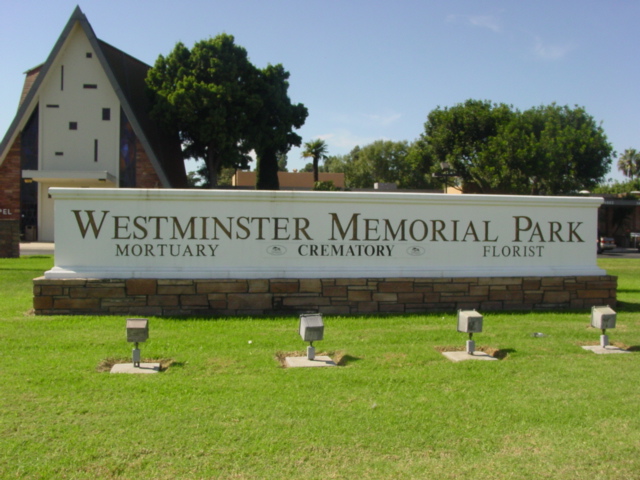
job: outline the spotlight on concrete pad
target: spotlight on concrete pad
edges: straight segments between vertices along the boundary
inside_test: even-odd
[[[289,367],[335,367],[338,365],[328,356],[316,356],[313,341],[323,340],[324,330],[324,325],[321,313],[315,313],[313,314],[304,314],[300,315],[299,326],[299,333],[303,341],[310,342],[306,357],[292,356],[285,358],[284,366]]]
[[[148,319],[143,319],[139,318],[137,319],[127,319],[126,323],[127,341],[131,343],[135,343],[135,347],[132,352],[132,359],[134,367],[140,367],[140,351],[137,345],[141,342],[145,342],[148,338],[149,334]]]
[[[160,371],[160,363],[141,363],[141,357],[139,347],[139,343],[147,341],[149,336],[149,323],[148,319],[138,318],[131,318],[126,320],[126,328],[127,342],[135,344],[132,354],[132,363],[116,364],[111,368],[111,373],[127,373],[134,374],[157,373]]]
[[[591,312],[591,327],[600,329],[603,333],[600,337],[600,344],[596,346],[594,345],[588,345],[582,346],[583,349],[591,351],[597,354],[627,354],[632,353],[628,350],[609,345],[609,339],[606,333],[606,328],[615,328],[617,313],[607,305],[608,306],[593,306]]]
[[[600,347],[606,348],[609,344],[609,339],[606,333],[606,329],[615,328],[617,313],[607,305],[608,306],[593,306],[591,312],[591,326],[601,330],[602,334],[600,337]]]
[[[304,342],[308,342],[311,344],[307,348],[307,360],[314,360],[315,356],[315,349],[313,346],[313,342],[323,340],[324,326],[322,315],[318,313],[316,314],[306,314],[300,315],[299,332],[301,337]]]
[[[458,313],[457,332],[469,333],[469,338],[466,343],[466,352],[471,355],[473,355],[475,350],[475,343],[472,338],[473,334],[482,332],[483,316],[474,310],[459,310]]]

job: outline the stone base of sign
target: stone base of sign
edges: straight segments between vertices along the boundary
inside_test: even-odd
[[[609,345],[605,347],[598,345],[594,345],[592,346],[583,346],[582,348],[586,350],[592,351],[593,353],[600,354],[624,354],[631,353],[630,351],[622,349],[621,348]]]
[[[0,220],[0,258],[18,258],[20,255],[20,220]]]
[[[110,372],[111,373],[116,373],[139,374],[152,374],[160,372],[160,363],[140,363],[140,366],[136,366],[132,363],[127,363],[125,364],[114,364]]]
[[[303,357],[285,357],[285,364],[288,368],[307,367],[333,367],[337,366],[335,362],[328,356],[316,356],[314,360],[310,360],[305,356]]]
[[[41,277],[34,279],[34,311],[40,315],[84,315],[175,316],[179,315],[202,316],[285,315],[318,312],[328,315],[344,315],[380,313],[403,314],[472,309],[483,311],[585,309],[599,305],[616,306],[617,276],[571,276],[567,277],[485,277],[463,278],[371,278],[299,279],[48,279]]]
[[[472,354],[470,354],[465,351],[451,351],[447,352],[442,352],[443,355],[453,362],[457,362],[469,360],[474,360],[489,361],[498,360],[498,359],[484,352],[480,351],[476,351]]]

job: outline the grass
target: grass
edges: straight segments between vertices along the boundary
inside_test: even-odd
[[[101,365],[130,357],[122,317],[29,316],[33,279],[51,266],[50,256],[0,260],[0,404],[0,478],[39,479],[210,479],[355,479],[459,479],[488,477],[496,479],[599,479],[640,478],[639,353],[601,356],[582,350],[580,344],[597,344],[599,331],[589,328],[589,312],[485,313],[485,331],[473,337],[479,347],[500,352],[501,362],[448,362],[438,350],[464,345],[465,336],[456,332],[454,313],[379,317],[325,317],[325,340],[315,346],[340,359],[341,367],[329,369],[282,369],[277,355],[305,349],[296,332],[297,318],[150,319],[150,340],[141,346],[143,358],[161,360],[167,369],[158,375],[112,375],[101,370]],[[640,260],[600,259],[601,266],[619,278],[618,328],[609,332],[612,342],[640,350]],[[545,338],[532,337],[532,332],[543,332]]]

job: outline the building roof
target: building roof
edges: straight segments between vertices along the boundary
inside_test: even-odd
[[[280,189],[304,189],[311,190],[314,186],[314,182],[313,173],[309,172],[277,172]],[[232,178],[232,186],[243,188],[255,188],[256,180],[256,171],[247,171],[237,170]],[[345,189],[345,177],[344,173],[335,173],[319,172],[319,181],[329,181],[333,182],[335,186],[341,189]]]
[[[179,139],[177,132],[171,133],[161,131],[160,127],[149,115],[150,106],[145,84],[146,73],[151,67],[105,42],[98,39],[84,14],[78,5],[74,11],[44,64],[28,70],[18,112],[0,144],[0,164],[2,164],[9,150],[35,107],[34,100],[43,81],[74,27],[77,22],[86,35],[119,100],[122,107],[164,187],[182,188],[187,186],[186,176]]]

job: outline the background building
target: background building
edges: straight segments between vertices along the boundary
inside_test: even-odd
[[[281,189],[305,190],[309,190],[313,189],[314,185],[313,173],[309,172],[278,172],[278,176],[279,184]],[[232,186],[239,188],[255,188],[256,180],[256,171],[247,171],[237,170],[232,179]],[[345,178],[344,173],[331,173],[319,172],[319,181],[324,182],[333,181],[334,186],[341,189],[345,189]]]
[[[77,6],[45,62],[27,72],[17,114],[0,144],[0,256],[18,256],[18,239],[53,241],[53,203],[48,194],[49,187],[178,188],[186,187],[186,177],[178,135],[162,131],[149,116],[149,104],[145,84],[146,73],[151,67],[97,38],[85,15]]]

